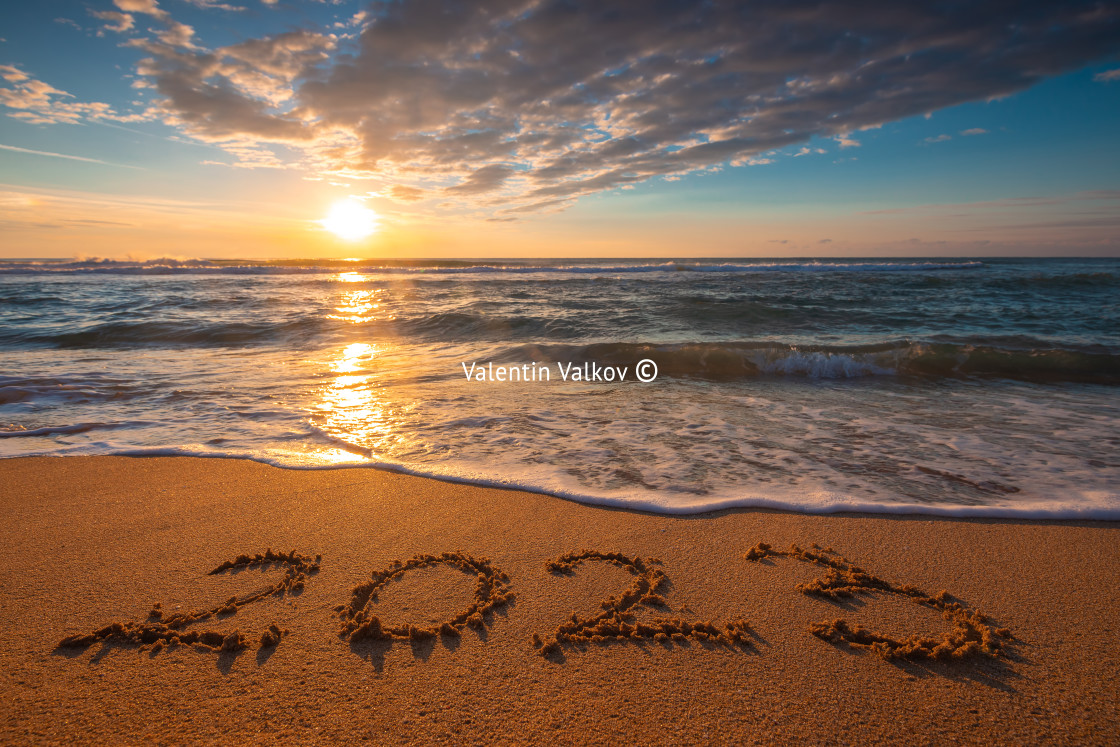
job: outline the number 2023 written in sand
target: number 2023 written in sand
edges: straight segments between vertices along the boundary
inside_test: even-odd
[[[491,626],[494,611],[513,599],[509,576],[487,560],[456,551],[433,555],[418,555],[373,572],[369,580],[353,588],[349,602],[334,608],[342,622],[338,635],[352,642],[403,639],[416,641],[442,636],[459,637],[465,627],[481,629]],[[901,597],[940,613],[953,627],[940,636],[893,637],[840,619],[812,623],[808,631],[824,641],[871,650],[886,659],[939,660],[1004,656],[1004,642],[1012,638],[1010,630],[995,627],[985,615],[966,607],[943,590],[932,596],[912,586],[892,584],[847,561],[830,548],[791,546],[783,551],[761,542],[742,556],[749,562],[768,564],[781,557],[822,567],[826,575],[795,587],[799,592],[835,602],[858,595],[888,594]],[[693,640],[709,646],[753,648],[749,622],[741,618],[718,625],[708,621],[687,621],[676,615],[663,594],[668,580],[657,559],[585,550],[561,556],[545,564],[548,571],[558,576],[575,574],[579,565],[589,562],[607,563],[627,570],[633,580],[620,594],[601,601],[600,612],[583,618],[574,613],[549,636],[532,635],[535,651],[547,658],[559,657],[564,649],[623,641],[654,641],[667,645]],[[200,628],[202,622],[230,617],[243,607],[266,598],[298,593],[318,570],[321,557],[271,551],[239,557],[216,566],[211,575],[252,569],[282,569],[282,577],[270,586],[241,597],[232,597],[213,607],[185,613],[165,614],[158,602],[144,621],[115,622],[88,634],[71,636],[59,642],[59,648],[85,648],[97,642],[132,644],[158,651],[166,646],[191,645],[230,653],[251,647],[250,639],[239,630],[227,633]],[[454,617],[431,627],[385,623],[371,610],[383,588],[411,570],[440,565],[450,566],[476,578],[473,599],[467,608]],[[276,647],[290,631],[272,624],[259,637],[260,648]],[[639,621],[638,612],[653,612],[661,616]]]

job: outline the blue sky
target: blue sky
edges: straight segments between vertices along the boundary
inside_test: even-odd
[[[1013,19],[980,5],[934,15],[899,16],[832,5],[810,24],[783,5],[758,4],[747,18],[734,3],[701,14],[694,4],[568,4],[413,2],[212,2],[201,0],[6,3],[0,11],[0,220],[6,227],[0,257],[163,254],[182,256],[518,255],[721,256],[1060,254],[1120,254],[1120,154],[1115,135],[1120,117],[1120,14],[1115,5],[1024,6]],[[334,203],[357,201],[377,215],[377,230],[359,242],[339,240],[320,224]],[[1000,40],[1012,20],[1022,29]]]

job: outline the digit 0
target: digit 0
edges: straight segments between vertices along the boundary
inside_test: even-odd
[[[464,626],[481,629],[487,626],[487,618],[491,611],[513,599],[514,595],[509,589],[509,577],[486,558],[475,558],[460,551],[431,555],[417,555],[405,562],[395,561],[386,569],[372,572],[371,580],[357,586],[352,590],[350,603],[335,608],[343,622],[339,635],[352,641],[402,639],[421,640],[431,638],[439,634],[459,637]],[[378,594],[386,585],[414,569],[441,565],[449,565],[477,578],[474,600],[466,609],[453,618],[431,627],[419,627],[411,624],[385,625],[373,611],[370,605],[376,603]]]

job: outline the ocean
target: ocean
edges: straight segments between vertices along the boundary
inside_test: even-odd
[[[586,502],[666,513],[690,513],[732,507],[766,507],[818,513],[839,511],[1037,518],[1120,519],[1120,259],[986,259],[305,261],[109,260],[0,262],[0,457],[108,454],[247,458],[287,468],[373,467],[480,484],[521,488]]]

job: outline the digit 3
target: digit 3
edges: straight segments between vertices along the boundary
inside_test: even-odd
[[[1008,629],[994,627],[988,617],[963,605],[944,590],[935,595],[930,595],[911,585],[896,585],[871,574],[851,563],[830,548],[822,549],[814,543],[808,551],[792,544],[787,550],[778,550],[765,543],[760,543],[743,555],[745,559],[756,562],[769,557],[787,557],[827,568],[825,576],[795,586],[798,591],[834,601],[859,595],[870,595],[876,592],[897,595],[941,613],[942,618],[953,622],[953,628],[940,636],[911,635],[904,638],[897,638],[837,619],[812,623],[809,629],[812,634],[826,641],[870,650],[886,659],[931,660],[961,659],[981,655],[997,657],[1003,653],[1004,641],[1013,637]]]
[[[602,612],[589,618],[581,618],[573,612],[568,620],[559,626],[550,640],[544,641],[539,634],[534,634],[532,640],[540,655],[545,656],[558,653],[564,644],[603,643],[615,641],[652,640],[660,642],[695,640],[728,645],[751,646],[748,623],[742,618],[728,623],[721,629],[710,622],[690,622],[675,618],[663,618],[644,623],[636,621],[635,608],[642,607],[658,610],[670,610],[669,606],[661,592],[667,584],[667,576],[661,569],[653,567],[660,560],[629,557],[622,554],[584,550],[578,553],[569,553],[547,563],[546,568],[552,573],[570,575],[581,562],[588,561],[606,562],[627,569],[633,577],[631,584],[620,596],[610,596],[601,603]]]
[[[242,597],[232,597],[215,607],[184,613],[165,614],[160,604],[155,604],[145,622],[114,622],[89,634],[69,636],[58,644],[58,648],[85,648],[99,641],[146,645],[151,645],[156,652],[167,645],[196,644],[218,651],[238,651],[249,647],[250,642],[240,630],[227,633],[211,630],[184,630],[187,626],[217,617],[235,614],[241,608],[268,597],[302,590],[309,576],[318,571],[321,556],[309,557],[295,552],[274,552],[270,549],[254,556],[242,555],[213,569],[208,575],[216,575],[232,570],[266,566],[275,564],[285,567],[282,577],[272,585]],[[290,632],[273,624],[261,635],[259,643],[262,648],[278,645],[282,637]]]
[[[480,629],[486,627],[486,617],[489,612],[513,599],[514,595],[509,589],[509,577],[486,558],[477,559],[460,551],[431,555],[418,555],[405,562],[395,561],[386,569],[373,572],[371,580],[357,586],[352,590],[350,604],[335,607],[343,621],[339,635],[352,641],[367,639],[377,640],[398,639],[421,640],[431,638],[439,634],[459,636],[463,627],[469,626]],[[457,616],[438,625],[424,628],[409,624],[386,626],[369,608],[370,602],[376,602],[379,591],[392,581],[398,579],[411,570],[440,564],[449,565],[477,578],[473,602]]]

